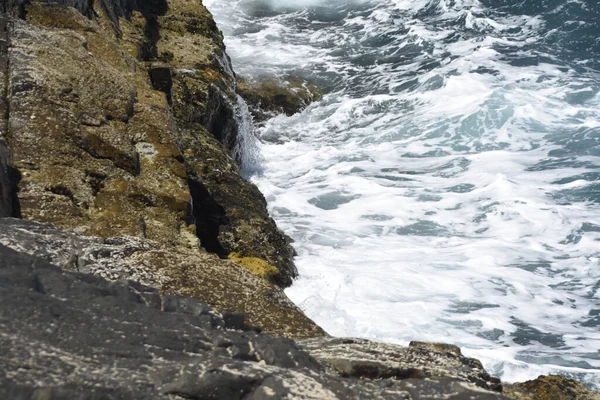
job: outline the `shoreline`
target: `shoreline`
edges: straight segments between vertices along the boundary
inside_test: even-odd
[[[4,289],[7,297],[18,296],[35,308],[64,297],[65,303],[54,302],[73,334],[62,342],[31,335],[53,321],[51,316],[21,327],[13,313],[4,315],[12,324],[7,339],[17,350],[28,346],[28,337],[41,352],[60,346],[82,370],[93,367],[76,341],[77,319],[65,310],[85,308],[82,315],[96,314],[112,318],[94,293],[107,293],[111,306],[126,305],[135,298],[132,314],[141,321],[166,318],[168,301],[182,302],[172,311],[181,319],[192,318],[214,344],[192,349],[194,363],[208,356],[226,374],[230,359],[241,360],[234,375],[253,376],[240,383],[239,394],[255,393],[255,398],[351,398],[420,398],[428,392],[477,398],[501,398],[502,383],[485,372],[479,361],[464,357],[456,346],[415,342],[407,347],[351,339],[331,338],[288,299],[283,291],[297,275],[290,238],[278,229],[258,188],[242,178],[235,151],[241,122],[236,119],[237,80],[226,52],[222,35],[208,11],[198,2],[187,0],[162,0],[140,6],[135,0],[91,2],[80,0],[63,0],[55,2],[33,1],[29,4],[5,1],[2,22],[4,37],[3,102],[5,128],[0,131],[0,152],[10,151],[10,156],[0,155],[0,227],[0,250],[7,255],[1,265],[10,279]],[[88,379],[85,375],[70,376],[66,367],[46,376],[42,360],[32,356],[30,373],[18,366],[24,352],[11,351],[10,373],[0,379],[0,394],[4,388],[16,398],[36,398],[44,391],[53,399],[65,398],[97,384],[109,391],[114,383],[123,389],[114,398],[127,393],[127,375],[80,384],[70,379]],[[185,372],[185,383],[200,373],[197,392],[182,383],[162,390],[177,380],[153,363],[163,376],[159,382],[141,375],[144,396],[200,396],[186,398],[232,398],[227,385],[235,385],[235,378],[208,383],[206,371]],[[596,394],[565,378],[551,378],[507,389],[513,398],[528,399],[540,386],[575,393],[574,399],[596,399]],[[143,346],[153,335],[149,330],[124,350],[102,347],[98,370]],[[60,280],[91,289],[90,309],[78,292],[61,287]],[[170,369],[180,355],[177,340],[164,340],[168,344],[154,355],[171,353]],[[297,383],[293,389],[281,389],[287,378]],[[186,338],[193,334],[186,322],[180,333]],[[261,370],[263,364],[274,366],[269,375]],[[202,391],[214,390],[215,396],[202,397]],[[299,344],[269,334],[302,340]],[[50,355],[51,363],[60,363],[60,356]],[[11,375],[29,383],[22,387]],[[250,350],[241,350],[249,336]],[[121,351],[121,357],[110,358],[113,351]],[[29,333],[18,339],[19,328]],[[276,95],[270,108],[278,108]],[[169,329],[166,320],[159,329]],[[286,360],[285,351],[295,354]]]

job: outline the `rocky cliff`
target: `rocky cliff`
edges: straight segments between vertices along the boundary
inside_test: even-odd
[[[129,236],[146,243],[145,264],[157,271],[162,270],[162,278],[151,283],[164,290],[195,295],[214,306],[248,312],[251,322],[273,333],[306,336],[323,333],[285,298],[278,286],[287,286],[296,274],[289,238],[279,231],[266,211],[266,202],[256,187],[243,179],[233,157],[239,131],[236,111],[235,79],[220,34],[207,10],[197,1],[67,1],[3,2],[1,71],[3,123],[0,132],[0,215],[51,223],[60,228],[76,230],[79,234],[101,238]],[[166,257],[186,258],[176,275],[174,269],[161,269]],[[276,306],[275,326],[262,322],[265,304]],[[218,272],[200,268],[198,259],[215,259],[213,264],[223,266]],[[254,313],[249,295],[263,300]],[[260,277],[238,278],[247,275],[244,265]],[[238,264],[219,260],[234,254]]]
[[[1,0],[0,25],[0,257],[0,399],[155,399],[405,398],[501,398],[502,384],[488,375],[478,361],[464,357],[455,346],[415,343],[407,348],[352,339],[331,339],[286,298],[282,290],[296,276],[290,239],[278,230],[258,189],[240,176],[240,149],[247,117],[220,31],[200,0]],[[313,97],[295,93],[288,105],[282,85],[241,88],[256,111],[290,113]],[[514,398],[541,398],[538,393],[570,391],[566,398],[598,399],[578,383],[552,378],[539,383],[515,385],[510,392]],[[268,334],[304,339],[297,342]]]
[[[270,279],[281,285],[289,285],[296,272],[292,261],[293,249],[267,213],[265,200],[258,190],[240,177],[238,165],[232,157],[237,141],[235,77],[225,53],[221,35],[207,10],[197,1],[67,1],[35,2],[7,9],[4,33],[9,44],[4,57],[4,90],[5,127],[1,135],[12,156],[11,170],[3,175],[7,193],[3,194],[4,214],[52,223],[65,228],[77,228],[84,234],[105,237],[128,235],[146,238],[174,245],[193,245],[198,238],[203,248],[224,258],[233,252],[243,257],[257,257],[276,268]]]

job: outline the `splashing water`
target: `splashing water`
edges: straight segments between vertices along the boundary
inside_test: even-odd
[[[552,0],[533,2],[510,0],[398,0],[330,1],[204,0],[223,30],[235,70],[242,75],[298,76],[315,83],[326,92],[324,98],[296,116],[277,116],[260,129],[261,167],[252,179],[266,195],[272,214],[281,228],[295,239],[300,277],[286,293],[332,335],[363,337],[399,343],[415,339],[458,343],[467,355],[481,359],[488,371],[510,381],[531,379],[542,373],[557,373],[581,380],[600,390],[600,40],[600,5],[594,0]]]
[[[255,174],[262,172],[261,165],[262,161],[258,141],[255,132],[255,127],[252,116],[245,101],[237,94],[237,101],[234,107],[234,116],[238,130],[236,144],[232,156],[234,159],[239,160],[244,177],[248,178]]]

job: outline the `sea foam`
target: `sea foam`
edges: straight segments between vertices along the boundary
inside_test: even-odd
[[[206,2],[225,32],[226,42],[236,70],[241,75],[297,76],[312,81],[325,90],[324,98],[293,117],[277,116],[259,130],[262,172],[251,177],[265,195],[277,224],[294,239],[300,276],[286,293],[329,333],[339,336],[357,336],[398,343],[414,340],[444,341],[460,345],[466,354],[481,359],[488,371],[508,381],[531,379],[542,373],[558,373],[583,380],[592,387],[600,388],[600,218],[600,75],[591,54],[577,53],[570,42],[593,50],[594,33],[581,28],[593,24],[596,6],[589,2],[524,9],[521,3],[470,0],[300,1],[293,2],[243,0],[228,2]],[[575,29],[555,16],[569,11],[563,19],[580,22]]]

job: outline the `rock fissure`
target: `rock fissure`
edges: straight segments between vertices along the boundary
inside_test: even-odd
[[[9,19],[7,14],[8,8],[6,0],[1,3],[2,13],[0,16],[0,119],[0,217],[21,217],[20,206],[17,192],[17,188],[21,177],[19,171],[13,167],[10,149],[7,141],[9,130],[10,107],[9,96],[9,73],[10,67],[9,48],[10,44],[9,35]]]
[[[201,246],[209,252],[216,254],[222,258],[226,258],[228,253],[219,240],[219,233],[221,225],[227,225],[228,221],[224,207],[217,203],[202,183],[197,180],[192,179],[188,179],[188,183],[192,200],[192,206],[194,221],[196,228],[196,234],[200,240]]]

